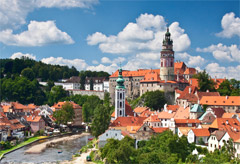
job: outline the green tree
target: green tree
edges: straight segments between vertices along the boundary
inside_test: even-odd
[[[105,106],[101,104],[98,104],[98,105],[94,111],[94,116],[91,128],[93,136],[97,137],[104,132],[105,132],[106,128],[107,130],[110,122],[110,116],[108,107]]]
[[[83,118],[84,122],[91,122],[92,119],[94,115],[94,110],[97,106],[98,104],[102,104],[102,103],[98,96],[92,95],[93,96],[88,96],[87,101],[83,104],[82,109]]]
[[[53,87],[52,87],[51,91],[48,96],[48,102],[51,106],[52,105],[60,100],[65,98],[67,96],[67,92],[64,90],[62,86],[55,86]]]
[[[230,80],[225,80],[218,86],[220,87],[216,90],[220,93],[221,96],[228,96],[226,95],[230,96],[233,89],[231,86],[231,85],[229,81]]]
[[[66,101],[68,102],[65,102],[61,109],[57,111],[54,112],[53,115],[56,120],[56,123],[59,124],[67,124],[67,122],[72,122],[75,116],[74,109],[73,110],[73,106],[70,102]]]
[[[22,70],[21,74],[22,76],[27,78],[32,81],[35,77],[35,75],[32,69],[30,68],[26,68]]]
[[[196,77],[198,80],[199,86],[199,90],[203,92],[206,92],[208,89],[210,92],[215,91],[215,83],[211,78],[206,72],[205,69],[203,72],[199,72],[198,74],[193,77]]]
[[[162,108],[163,108],[164,104],[168,103],[167,102],[164,95],[164,92],[157,90],[158,91],[153,91],[147,92],[142,96],[144,99],[144,105],[153,109],[154,110],[158,110]]]

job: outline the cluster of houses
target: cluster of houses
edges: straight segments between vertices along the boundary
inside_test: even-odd
[[[25,136],[29,136],[41,130],[43,130],[47,133],[48,132],[52,132],[56,126],[55,124],[55,120],[53,116],[53,112],[61,109],[65,102],[59,102],[50,107],[47,105],[37,106],[33,104],[24,105],[18,102],[2,102],[0,105],[0,141],[7,141],[13,140],[17,138],[20,140],[23,140]],[[70,102],[73,107],[75,113],[75,117],[73,121],[73,122],[68,123],[73,127],[78,127],[82,126],[82,107],[75,103],[71,101]]]
[[[151,136],[162,132],[166,130],[170,130],[179,137],[186,136],[189,143],[195,143],[199,145],[205,145],[209,151],[214,151],[215,149],[219,149],[231,139],[233,140],[236,151],[236,157],[240,157],[240,96],[222,96],[217,92],[199,92],[197,87],[193,85],[187,86],[183,91],[176,89],[175,92],[175,105],[165,105],[161,111],[153,111],[147,107],[136,107],[133,111],[125,98],[124,80],[122,77],[122,71],[120,68],[115,91],[115,110],[111,116],[111,122],[108,130],[101,134],[98,139],[99,147],[103,147],[109,138],[113,138],[121,140],[124,136],[128,135],[136,140],[136,142],[143,140],[147,140],[151,138]]]

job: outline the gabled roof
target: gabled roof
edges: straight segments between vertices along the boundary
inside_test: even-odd
[[[197,72],[195,68],[187,68],[184,73],[186,75],[192,75],[197,73],[195,72]]]
[[[30,117],[25,116],[26,121],[29,122],[39,122],[41,120],[41,116],[28,116]]]
[[[187,108],[181,107],[179,107],[179,108],[174,116],[174,119],[188,119],[190,116],[190,107],[185,107]]]
[[[173,118],[176,112],[167,112],[163,111],[158,113],[158,118],[161,119],[169,119]]]
[[[217,130],[212,133],[210,134],[216,136],[217,140],[220,141],[225,134],[227,132],[223,130]]]
[[[52,108],[59,109],[63,108],[61,107],[67,102],[65,101],[63,102],[58,102],[58,103],[53,105]],[[73,106],[73,109],[77,109],[82,108],[82,107],[72,101],[69,101],[69,104],[70,102]]]
[[[217,118],[221,118],[225,112],[226,111],[222,108],[211,108],[214,113],[217,117]]]
[[[210,133],[208,129],[203,128],[201,129],[192,129],[192,130],[195,135],[195,136],[200,137],[210,136]]]
[[[240,106],[240,96],[203,96],[200,101],[200,104],[205,105],[203,104],[210,105],[226,106],[230,105],[231,106]]]
[[[222,129],[226,131],[233,128],[238,129],[240,132],[240,122],[235,118],[216,118],[213,122],[209,127],[209,128]]]
[[[158,115],[153,115],[149,116],[146,120],[145,118],[144,122],[161,122],[159,118],[158,119]]]
[[[172,110],[170,111],[176,112],[179,108],[181,106],[177,105],[167,105],[166,109],[167,107],[167,110]]]
[[[144,123],[142,122],[147,118],[145,117],[135,117],[129,116],[131,117],[119,117],[111,123],[110,127],[120,127],[135,126],[140,126]]]
[[[190,86],[195,86],[193,87],[199,88],[198,79],[194,78],[190,78],[189,81]]]
[[[142,82],[160,82],[160,79],[159,74],[153,71],[149,72],[145,75],[143,80],[139,81]]]
[[[191,127],[178,127],[178,130],[185,136],[187,136],[189,131],[193,128]]]
[[[219,92],[197,92],[197,97],[198,95],[199,100],[204,96],[220,96]]]
[[[135,113],[140,113],[140,114],[146,110],[150,109],[147,107],[136,107],[134,110]]]
[[[153,129],[155,133],[161,133],[167,130],[169,130],[169,128],[166,128],[160,127],[158,128],[151,128]]]
[[[140,114],[140,117],[148,117],[155,112],[153,110],[152,112],[149,108],[148,110],[146,110]]]
[[[126,127],[128,132],[131,133],[136,133],[137,131],[141,126],[128,126]]]
[[[190,112],[195,113],[199,113],[204,112],[203,109],[200,104],[195,104],[190,108]]]
[[[197,102],[198,100],[195,94],[194,94],[197,90],[198,89],[194,86],[187,86],[180,95],[177,99],[185,99],[191,102]]]

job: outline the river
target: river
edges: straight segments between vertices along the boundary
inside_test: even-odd
[[[59,143],[56,147],[52,148],[48,148],[43,152],[40,154],[27,154],[23,153],[30,147],[30,145],[17,150],[13,152],[6,155],[5,156],[0,162],[2,164],[33,164],[52,163],[56,163],[60,161],[70,160],[72,159],[72,155],[76,153],[79,149],[87,144],[89,138],[93,137],[91,136],[83,136],[83,137],[72,140],[67,142],[68,143],[61,144]],[[59,151],[63,151],[60,154]]]

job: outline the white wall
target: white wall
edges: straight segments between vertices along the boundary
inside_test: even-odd
[[[111,129],[107,130],[102,134],[99,136],[99,147],[103,147],[107,142],[107,139],[113,138],[114,139],[120,140],[124,138],[125,137],[121,134],[121,130],[114,129]]]
[[[195,135],[193,131],[191,129],[188,133],[188,134],[187,138],[189,143],[191,143],[195,142]]]

